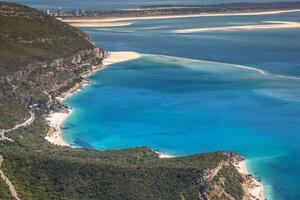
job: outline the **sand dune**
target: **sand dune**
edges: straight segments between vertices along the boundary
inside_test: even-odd
[[[247,30],[251,30],[270,29],[281,29],[296,28],[300,28],[300,22],[293,22],[275,21],[267,21],[263,22],[263,24],[250,25],[232,26],[214,27],[202,28],[182,29],[178,29],[172,32],[184,34],[185,33],[205,32],[214,31],[232,31]]]
[[[132,60],[138,59],[142,56],[139,53],[135,52],[130,52],[123,51],[121,52],[109,52],[109,56],[105,59],[104,59],[103,63],[105,66],[110,65],[117,63],[124,62]]]
[[[71,26],[76,27],[119,27],[128,26],[132,24],[133,23],[127,22],[115,22],[109,23],[105,22],[107,23],[95,22],[78,22],[74,23],[70,23]]]
[[[132,17],[104,18],[104,19],[99,17],[89,18],[77,18],[71,19],[73,18],[65,19],[60,19],[64,22],[71,23],[77,22],[86,23],[107,22],[127,21],[134,20],[142,20],[161,19],[165,19],[182,18],[203,17],[207,17],[236,16],[243,16],[264,15],[269,15],[286,13],[295,12],[300,12],[300,9],[295,9],[291,10],[287,10],[267,11],[247,12],[242,12],[222,13],[204,13],[200,14],[184,15],[179,15],[159,16],[154,16],[136,17]]]

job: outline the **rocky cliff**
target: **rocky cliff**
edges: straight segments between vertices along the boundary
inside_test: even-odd
[[[96,66],[101,66],[104,53],[103,51],[95,47],[90,49],[81,50],[71,56],[59,58],[51,60],[32,62],[34,63],[27,64],[23,67],[17,70],[2,76],[0,76],[0,87],[2,90],[2,95],[9,96],[13,96],[20,95],[20,89],[25,85],[32,88],[39,89],[43,92],[50,93],[56,92],[65,87],[69,87],[73,81],[81,78],[81,73],[92,70]]]
[[[43,109],[47,108],[52,95],[54,96],[81,81],[81,74],[91,70],[96,67],[101,67],[104,54],[102,50],[97,48],[92,40],[88,35],[37,10],[21,5],[1,2],[0,5],[0,101],[0,129],[6,128],[23,120],[29,113],[29,107],[33,105],[38,108]]]

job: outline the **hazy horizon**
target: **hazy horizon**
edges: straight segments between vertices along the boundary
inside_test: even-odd
[[[186,1],[180,0],[149,0],[151,1],[143,0],[96,0],[98,1],[90,0],[83,1],[79,0],[53,0],[49,1],[39,0],[4,0],[7,2],[12,2],[24,4],[33,7],[41,9],[50,8],[48,9],[61,7],[67,9],[75,8],[98,9],[112,9],[131,8],[138,7],[144,5],[148,5],[171,4],[199,4],[222,3],[226,3],[247,2],[280,2],[289,1],[291,2],[296,0],[184,0]]]

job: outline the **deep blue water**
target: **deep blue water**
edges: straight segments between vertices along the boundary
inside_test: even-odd
[[[264,21],[300,21],[300,13],[275,15],[232,17],[213,17],[134,21],[133,25],[99,30],[92,28],[82,29],[93,37],[99,47],[113,51],[129,50],[143,53],[142,59],[113,65],[89,78],[94,84],[65,102],[75,110],[64,124],[64,138],[73,145],[103,150],[108,149],[118,149],[137,146],[148,146],[175,155],[184,155],[212,151],[235,151],[246,157],[251,173],[262,179],[265,186],[268,199],[283,200],[297,200],[300,196],[300,145],[299,129],[300,125],[300,65],[300,29],[208,32],[187,34],[176,34],[173,30],[188,28],[258,24]]]

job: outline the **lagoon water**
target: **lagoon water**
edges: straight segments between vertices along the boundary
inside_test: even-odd
[[[252,174],[262,179],[265,187],[268,199],[281,200],[298,200],[300,196],[300,89],[300,29],[241,31],[226,31],[185,34],[173,33],[176,29],[257,24],[267,21],[300,21],[300,13],[274,15],[229,17],[208,17],[133,21],[132,25],[125,27],[101,28],[88,28],[82,29],[93,37],[99,47],[109,51],[136,51],[143,54],[141,59],[109,66],[104,70],[89,77],[93,84],[65,102],[75,110],[63,125],[64,139],[74,146],[99,149],[99,150],[116,149],[139,146],[148,146],[177,156],[212,151],[234,151],[246,157],[248,166]],[[81,1],[52,1],[25,0],[19,1],[39,8],[53,8],[58,6],[67,8],[82,7]],[[95,8],[120,8],[138,6],[141,2],[133,1],[129,3],[94,1],[89,4],[85,0],[83,5],[90,5]],[[175,0],[163,2],[168,3],[180,2]],[[190,4],[198,2],[190,0]]]
[[[142,59],[113,65],[89,77],[93,84],[65,102],[75,110],[64,124],[63,131],[65,140],[75,146],[103,150],[142,146],[148,146],[176,156],[212,151],[235,151],[246,157],[250,172],[263,181],[268,199],[281,200],[296,200],[300,198],[300,145],[300,36],[300,29],[208,32],[187,34],[176,34],[173,30],[188,28],[241,25],[246,24],[259,24],[265,21],[300,21],[300,12],[275,15],[232,17],[211,17],[136,21],[130,26],[105,29],[86,28],[82,29],[93,37],[99,47],[113,51],[136,51],[142,53]]]

